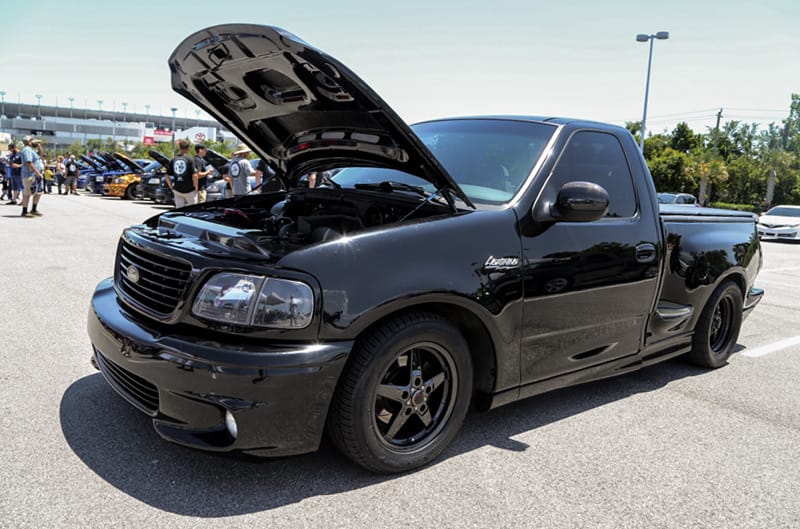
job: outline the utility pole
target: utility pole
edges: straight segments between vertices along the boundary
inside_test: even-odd
[[[701,205],[705,205],[707,197],[710,197],[711,184],[708,169],[704,169],[699,187],[698,200]],[[721,120],[723,110],[721,107],[717,114],[717,118],[714,131],[713,144],[713,160],[711,163],[715,163],[718,156],[718,140],[720,120]]]
[[[718,140],[720,120],[721,120],[723,110],[721,107],[720,109],[716,116],[717,116],[714,137],[713,151],[715,156],[718,154]]]

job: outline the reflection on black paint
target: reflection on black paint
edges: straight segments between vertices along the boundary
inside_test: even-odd
[[[632,245],[613,242],[604,242],[577,252],[562,252],[547,254],[536,262],[526,264],[524,272],[526,297],[545,296],[583,289],[600,287],[655,277],[658,268],[651,263],[637,263],[635,256],[635,249]]]

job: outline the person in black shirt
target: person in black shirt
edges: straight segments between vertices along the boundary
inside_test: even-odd
[[[80,174],[80,170],[75,159],[74,155],[70,155],[65,162],[66,177],[65,180],[65,194],[69,194],[78,195],[77,188],[77,184]]]
[[[206,149],[204,145],[199,144],[195,146],[195,153],[196,155],[194,159],[196,172],[198,177],[198,182],[197,203],[205,203],[207,198],[206,193],[206,188],[208,176],[213,172],[213,168],[205,161]]]
[[[16,205],[22,189],[22,179],[21,174],[22,164],[22,160],[20,152],[16,143],[12,143],[8,146],[11,152],[8,157],[10,168],[10,178],[11,200],[6,204],[11,205]]]
[[[183,139],[178,142],[180,152],[170,162],[165,181],[168,187],[173,190],[175,206],[178,208],[196,203],[198,187],[198,175],[195,166],[194,157],[189,156],[188,152],[190,145],[187,140]]]

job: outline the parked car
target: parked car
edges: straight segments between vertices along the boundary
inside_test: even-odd
[[[86,181],[85,190],[91,193],[98,194],[103,194],[103,189],[105,184],[112,183],[115,178],[130,172],[115,161],[113,156],[102,153],[96,153],[90,156],[88,155],[78,155],[81,160],[93,168],[94,174]]]
[[[658,202],[662,204],[689,205],[700,207],[700,205],[696,197],[690,194],[684,193],[658,193],[657,196]]]
[[[701,366],[720,368],[734,351],[741,323],[764,295],[753,283],[763,261],[753,215],[743,212],[658,205],[654,185],[634,138],[623,127],[556,117],[483,117],[440,119],[409,126],[345,65],[282,29],[232,23],[204,29],[183,41],[168,59],[174,89],[230,129],[274,168],[285,189],[194,205],[162,213],[122,231],[113,276],[101,282],[92,296],[88,325],[94,362],[110,386],[133,406],[152,417],[155,431],[170,441],[207,450],[275,456],[315,451],[325,430],[342,453],[373,472],[402,472],[432,462],[455,437],[470,405],[488,409],[543,392],[631,371],[684,354]],[[298,184],[303,174],[335,168],[344,169],[313,189]],[[563,263],[569,279],[555,288],[538,287]]]
[[[757,225],[759,237],[763,240],[800,240],[800,206],[786,205],[780,205],[772,208],[760,216]]]
[[[159,189],[163,188],[169,191],[164,181],[164,176],[166,173],[166,169],[169,164],[169,159],[158,151],[154,150],[150,150],[148,154],[153,158],[150,166],[151,170],[143,178],[137,190],[137,199],[144,200],[152,200],[159,204],[159,199],[164,200]],[[171,204],[172,198],[171,191],[168,199]]]
[[[112,181],[104,184],[103,191],[103,195],[108,196],[131,200],[136,198],[137,188],[140,184],[144,170],[142,166],[122,153],[113,153],[113,156],[121,167],[124,173],[114,177]]]
[[[136,200],[154,200],[154,190],[161,185],[165,170],[162,164],[158,161],[154,160],[150,160],[143,168],[144,172],[140,183],[136,189]]]

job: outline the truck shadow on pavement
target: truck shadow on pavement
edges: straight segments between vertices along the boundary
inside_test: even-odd
[[[60,422],[65,439],[76,455],[95,473],[121,491],[155,508],[182,515],[200,517],[224,517],[263,511],[299,502],[307,498],[344,492],[403,477],[375,475],[360,468],[343,456],[325,439],[318,452],[294,457],[259,459],[227,454],[214,454],[182,447],[161,439],[152,428],[150,418],[137,411],[115,394],[98,373],[77,380],[64,393],[60,406]],[[456,439],[432,466],[416,472],[426,472],[454,457],[488,445],[514,451],[525,451],[528,446],[512,437],[636,394],[657,390],[670,382],[710,372],[678,361],[669,361],[627,375],[546,393],[487,412],[471,412]]]

